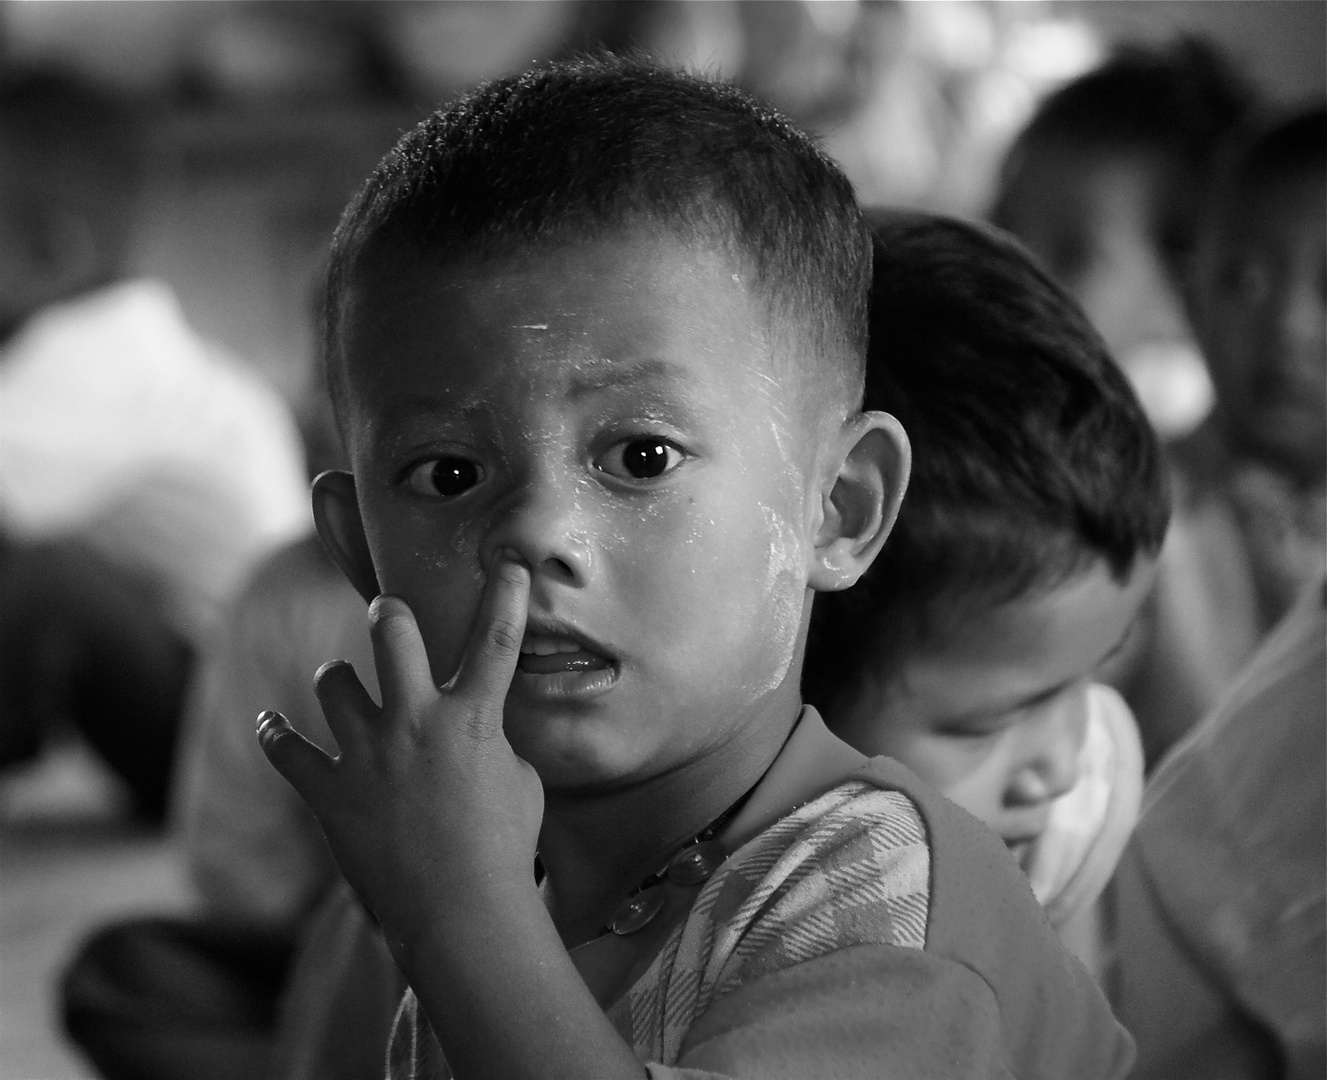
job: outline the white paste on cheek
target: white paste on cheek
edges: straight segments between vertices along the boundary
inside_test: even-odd
[[[756,691],[757,696],[773,691],[785,678],[793,662],[801,620],[805,589],[802,580],[805,558],[801,533],[794,524],[767,505],[761,504],[760,509],[765,522],[768,547],[764,578],[765,606],[768,613],[765,625],[768,635],[764,654],[769,658],[768,679]]]

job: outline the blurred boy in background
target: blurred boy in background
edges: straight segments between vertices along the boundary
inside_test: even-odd
[[[364,604],[311,534],[265,559],[234,605],[219,640],[199,667],[183,732],[174,810],[196,904],[186,916],[137,916],[99,929],[80,949],[63,982],[67,1031],[108,1080],[231,1080],[270,1075],[331,1080],[377,1072],[402,985],[388,954],[358,903],[326,904],[340,879],[315,818],[290,787],[272,770],[252,734],[252,715],[274,701],[313,733],[330,738],[309,677],[330,654],[350,658],[373,680]],[[355,922],[358,933],[348,941],[333,932],[330,946],[304,960],[316,969],[300,981],[296,1001],[283,1011],[281,1004],[306,925],[323,926],[329,918]],[[335,1047],[335,1057],[306,1060],[325,1044]]]
[[[164,815],[184,687],[231,597],[258,558],[309,526],[299,437],[286,404],[260,379],[195,336],[168,287],[156,281],[123,281],[141,164],[132,111],[94,87],[62,75],[9,72],[0,81],[0,768],[33,757],[57,725],[74,724],[127,783],[137,810],[152,821]]]
[[[1077,299],[1135,385],[1154,425],[1167,439],[1192,428],[1211,404],[1210,386],[1186,316],[1182,287],[1197,243],[1198,213],[1217,149],[1251,104],[1251,95],[1238,73],[1206,45],[1185,41],[1165,49],[1129,48],[1048,96],[1016,140],[1003,165],[990,219],[1018,237]]]
[[[830,727],[864,753],[893,755],[998,833],[1023,866],[1052,922],[1090,968],[1100,970],[1093,908],[1128,838],[1142,793],[1142,751],[1132,716],[1116,692],[1097,683],[1128,644],[1136,616],[1151,586],[1169,512],[1165,474],[1155,436],[1126,380],[1075,303],[1017,245],[990,229],[928,214],[876,214],[866,405],[898,415],[914,446],[914,471],[892,536],[855,590],[820,596],[814,610],[807,673],[807,698],[824,709]]]
[[[1324,483],[1327,478],[1327,163],[1327,112],[1320,108],[1257,129],[1236,143],[1217,184],[1198,251],[1191,304],[1216,391],[1216,408],[1204,426],[1174,448],[1193,516],[1229,515],[1246,577],[1251,580],[1259,635],[1273,627],[1324,569]]]
[[[993,221],[1018,235],[1080,302],[1136,388],[1156,431],[1169,443],[1192,431],[1212,406],[1213,387],[1188,313],[1204,207],[1219,149],[1251,109],[1253,96],[1240,75],[1206,45],[1185,41],[1164,49],[1130,48],[1046,98],[1006,158],[991,214]],[[1149,767],[1206,712],[1251,652],[1264,629],[1247,575],[1231,560],[1226,539],[1190,519],[1181,498],[1167,540],[1156,590],[1149,599],[1133,661],[1114,676],[1137,716]]]

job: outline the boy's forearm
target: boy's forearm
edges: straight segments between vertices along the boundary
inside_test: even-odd
[[[398,947],[398,960],[436,1034],[456,1080],[487,1077],[587,1080],[646,1076],[645,1069],[607,1019],[574,966],[532,882],[527,885],[449,905],[454,915],[435,920],[421,935]]]

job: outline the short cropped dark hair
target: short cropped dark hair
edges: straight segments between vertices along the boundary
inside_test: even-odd
[[[579,241],[637,222],[667,228],[680,237],[721,251],[754,271],[772,317],[786,318],[810,350],[815,383],[842,383],[857,404],[864,360],[871,249],[869,234],[847,178],[807,135],[736,87],[634,58],[599,55],[544,66],[486,84],[431,115],[399,141],[348,206],[334,237],[325,285],[325,358],[333,400],[341,407],[347,374],[340,356],[339,302],[369,255],[397,249],[445,264],[473,254],[507,255],[528,247]]]
[[[1256,98],[1250,85],[1237,68],[1210,44],[1188,37],[1164,46],[1125,45],[1099,66],[1047,95],[1016,139],[1002,164],[990,220],[1002,229],[1011,226],[1008,204],[1031,154],[1048,145],[1123,154],[1153,155],[1174,170],[1173,189],[1155,225],[1159,249],[1171,259],[1175,270],[1192,251],[1196,227],[1194,211],[1220,149],[1249,114]]]
[[[842,593],[822,593],[814,603],[806,682],[807,699],[828,707],[837,689],[868,668],[887,670],[940,637],[967,614],[1054,588],[1102,559],[1118,581],[1128,577],[1140,553],[1158,553],[1170,518],[1168,488],[1157,440],[1131,387],[1074,300],[1015,241],[994,228],[930,214],[892,211],[872,214],[875,248],[865,406],[890,412],[901,422],[913,446],[913,469],[897,522],[880,556],[857,585]]]

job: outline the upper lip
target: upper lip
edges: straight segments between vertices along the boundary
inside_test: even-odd
[[[525,651],[532,638],[541,638],[562,639],[573,643],[584,649],[610,661],[616,659],[608,647],[577,627],[559,618],[529,615],[527,621],[522,642],[522,651]]]

